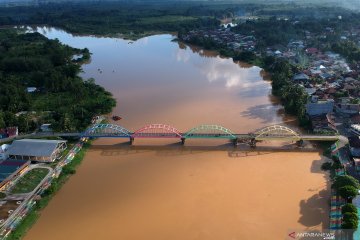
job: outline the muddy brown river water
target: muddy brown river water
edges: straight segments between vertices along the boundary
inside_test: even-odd
[[[328,205],[329,195],[328,176],[319,169],[323,160],[317,151],[291,148],[271,150],[272,143],[265,143],[254,151],[242,145],[235,149],[227,141],[191,140],[183,147],[175,140],[135,140],[135,146],[129,146],[124,139],[100,139],[95,141],[78,170],[56,195],[42,212],[40,218],[26,236],[26,240],[106,239],[139,240],[258,240],[286,239],[289,229],[319,229],[328,228]],[[55,28],[41,28],[37,30],[50,38],[57,38],[62,42],[78,48],[88,47],[93,54],[91,63],[83,66],[83,77],[96,79],[97,83],[113,93],[118,103],[113,113],[124,118],[117,123],[133,131],[149,123],[167,123],[184,132],[200,124],[219,124],[238,133],[247,133],[272,124],[283,124],[294,127],[293,118],[284,115],[281,105],[271,95],[271,84],[263,79],[261,68],[233,62],[229,59],[221,58],[212,52],[208,52],[171,41],[174,37],[170,35],[159,35],[145,38],[132,43],[121,39],[73,36]]]

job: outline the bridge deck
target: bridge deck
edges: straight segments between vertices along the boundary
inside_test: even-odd
[[[235,134],[231,135],[227,134],[203,133],[197,133],[185,136],[182,134],[185,139],[225,139],[234,140],[236,139],[240,141],[245,140],[249,140],[254,139],[258,141],[296,141],[300,140],[309,141],[337,141],[340,136],[336,135],[335,136],[317,135],[302,135],[298,136],[276,135],[265,135],[257,137],[253,134]],[[85,134],[77,132],[67,133],[50,133],[42,133],[30,134],[22,135],[11,138],[0,139],[0,143],[3,142],[10,141],[14,139],[31,138],[54,137],[84,137],[107,138],[129,138],[134,134],[129,132],[130,136],[124,134],[116,133],[99,133]],[[180,138],[178,135],[170,133],[144,133],[132,136],[135,138]]]
[[[340,136],[338,135],[331,136],[321,135],[302,135],[301,138],[302,140],[313,141],[335,141],[339,140]]]

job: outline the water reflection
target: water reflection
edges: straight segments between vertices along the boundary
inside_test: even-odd
[[[238,132],[247,131],[269,124],[282,122],[284,116],[277,111],[282,106],[276,106],[263,114],[259,108],[263,105],[274,105],[269,96],[271,92],[269,81],[263,81],[263,74],[260,68],[246,64],[234,62],[232,59],[220,57],[216,52],[201,49],[201,48],[173,41],[175,36],[169,34],[146,37],[133,42],[116,38],[88,36],[76,36],[54,28],[41,27],[36,30],[52,39],[58,38],[62,43],[78,48],[87,47],[92,54],[92,61],[88,64],[83,65],[83,72],[81,76],[85,78],[95,78],[96,82],[112,92],[118,103],[114,113],[123,117],[121,124],[130,128],[137,129],[148,123],[155,122],[165,123],[176,126],[181,129],[188,129],[194,126],[206,123],[223,125]]]
[[[247,69],[242,69],[240,70],[239,66],[235,64],[231,64],[232,60],[228,59],[223,59],[219,58],[214,61],[208,60],[206,64],[197,65],[201,72],[205,75],[209,82],[223,82],[227,88],[236,87],[240,87],[240,89],[249,88],[254,89],[259,86],[264,86],[264,82],[258,81],[256,80],[260,77],[258,75],[259,69],[258,67],[254,67]]]
[[[272,123],[276,121],[276,117],[274,117],[274,112],[280,113],[280,111],[279,106],[275,106],[271,104],[261,104],[263,105],[259,105],[251,107],[240,113],[241,115],[242,116],[251,119],[260,119],[263,124]]]
[[[200,71],[206,78],[210,83],[215,82],[223,82],[226,88],[239,87],[241,91],[257,90],[260,86],[264,90],[264,86],[269,84],[262,81],[258,81],[259,77],[259,73],[261,70],[259,67],[242,64],[242,66],[233,63],[232,59],[221,58],[213,52],[201,50],[201,49],[192,48],[193,52],[187,51],[187,48],[178,48],[176,52],[176,59],[178,62],[189,63],[193,65],[200,70]],[[199,61],[199,59],[191,57],[194,52],[207,57]],[[269,89],[265,87],[266,92]],[[261,91],[261,94],[264,94],[264,91]],[[245,69],[242,67],[248,67]]]

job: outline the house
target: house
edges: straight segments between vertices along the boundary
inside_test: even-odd
[[[19,135],[18,134],[18,127],[7,127],[9,128],[0,129],[0,139],[10,137]]]
[[[360,104],[343,103],[339,103],[335,105],[335,111],[341,114],[350,115],[355,115],[359,114],[360,110]]]
[[[360,140],[359,136],[352,136],[348,138],[349,142],[350,154],[351,152],[352,157],[358,157],[356,158],[360,157]]]
[[[306,53],[311,54],[315,54],[319,53],[319,50],[316,48],[308,48],[304,51],[306,51]]]
[[[321,79],[326,80],[331,78],[332,76],[332,75],[326,72],[324,73],[322,73],[319,75]]]
[[[350,131],[354,134],[358,136],[360,136],[360,124],[352,124],[350,127]]]
[[[328,113],[329,114],[324,114],[320,115],[310,116],[310,119],[313,131],[316,133],[324,133],[324,132],[333,134],[337,133],[337,130],[334,121],[332,120],[332,116]]]
[[[51,124],[43,124],[40,126],[40,130],[44,132],[51,132],[52,131],[51,126]]]
[[[273,53],[278,56],[282,54],[282,52],[278,50],[277,50]]]
[[[309,96],[313,95],[316,91],[316,88],[310,88],[312,87],[308,88],[305,88],[305,90],[308,95]]]
[[[353,115],[350,119],[350,122],[353,124],[360,124],[360,116],[358,113],[357,115]]]
[[[28,93],[32,93],[38,90],[37,89],[36,87],[27,87],[27,91]]]
[[[328,88],[324,91],[328,94],[335,94],[337,92],[335,88],[331,87]]]
[[[334,107],[334,101],[333,99],[323,100],[318,100],[314,95],[313,97],[306,105],[306,111],[309,116],[325,115],[332,112]]]
[[[322,71],[316,68],[314,68],[310,69],[310,71],[311,75],[316,76],[322,74]]]
[[[300,82],[306,82],[310,80],[310,77],[304,73],[300,73],[293,76],[293,81]]]

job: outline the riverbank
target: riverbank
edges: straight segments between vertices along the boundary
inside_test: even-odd
[[[57,178],[53,178],[50,186],[41,196],[39,200],[37,200],[35,205],[21,221],[16,227],[14,231],[9,234],[6,239],[9,240],[17,240],[22,239],[29,230],[35,223],[39,218],[44,208],[48,205],[50,201],[56,194],[66,182],[70,177],[71,175],[75,174],[77,166],[79,166],[83,159],[87,150],[88,150],[92,142],[85,142],[79,152],[77,152],[74,158],[66,165],[62,169],[60,174]],[[61,161],[63,161],[71,155],[66,154]],[[74,146],[73,150],[78,147]]]

